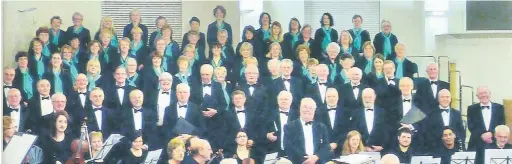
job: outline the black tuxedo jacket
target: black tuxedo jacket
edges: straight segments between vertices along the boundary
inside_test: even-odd
[[[204,117],[202,113],[197,105],[191,102],[187,102],[187,110],[186,115],[184,119],[196,127],[194,131],[195,135],[199,136],[203,136],[203,134],[206,129],[205,126],[206,128]],[[166,108],[166,114],[164,117],[164,127],[168,130],[167,134],[167,138],[171,139],[181,134],[174,134],[173,130],[179,118],[177,110],[177,101],[176,101]]]
[[[89,132],[90,131],[101,131],[103,135],[103,139],[106,140],[110,135],[111,134],[119,133],[120,131],[120,125],[121,119],[120,121],[118,115],[119,117],[120,112],[116,111],[116,110],[104,107],[101,108],[102,117],[101,130],[97,122],[97,120],[94,109],[92,109],[92,105],[88,105],[86,110],[88,119],[87,124]]]
[[[338,89],[339,94],[339,98],[343,103],[344,110],[345,109],[352,111],[360,108],[363,106],[362,99],[362,91],[367,87],[365,84],[361,83],[360,84],[358,88],[359,88],[359,93],[357,99],[356,98],[353,92],[353,88],[351,83],[341,85]]]
[[[22,101],[19,108],[20,116],[20,118],[18,126],[18,131],[21,132],[26,132],[29,128],[30,125],[27,124],[30,123],[28,119],[29,119],[30,113],[30,109],[26,107],[23,103]],[[13,110],[12,108],[6,107],[8,108],[4,108],[3,112],[3,116],[8,116],[10,117]]]
[[[159,96],[161,92],[161,90],[157,90],[153,92],[146,92],[144,95],[144,107],[151,107],[149,108],[154,109],[158,110],[158,106]],[[176,94],[172,89],[169,92],[170,96],[169,103],[170,101],[169,105],[170,105],[176,101]]]
[[[381,146],[386,148],[387,142],[389,138],[388,129],[386,122],[386,111],[381,108],[375,107],[374,111],[373,130],[369,133],[368,131],[365,114],[365,108],[361,107],[356,109],[356,110],[352,112],[352,130],[357,130],[362,136],[363,144],[366,146]]]
[[[430,115],[429,114],[425,121],[425,126],[424,131],[428,132],[425,137],[425,142],[430,144],[425,145],[427,149],[432,151],[443,147],[442,138],[443,129],[444,125],[443,120],[441,115],[442,111],[438,108],[434,109]],[[452,128],[457,137],[455,141],[457,142],[461,141],[465,141],[466,132],[463,123],[461,114],[459,111],[452,109],[449,110],[450,115],[449,124],[448,126]]]
[[[467,113],[468,128],[471,133],[470,139],[468,145],[468,150],[474,151],[477,149],[483,149],[485,144],[481,138],[482,133],[491,132],[494,134],[496,126],[505,124],[504,115],[505,117],[504,111],[504,107],[500,104],[495,103],[491,103],[491,118],[489,128],[487,131],[485,124],[482,113],[482,108],[479,103],[468,106]]]
[[[425,110],[424,112],[428,113],[433,112],[428,109],[433,109],[437,108],[439,104],[438,105],[437,93],[435,98],[434,96],[431,88],[431,84],[428,79],[424,79],[418,83],[417,88],[416,95],[418,96],[418,100],[420,100],[418,105],[423,109]],[[438,80],[436,83],[437,85],[437,91],[435,92],[438,92],[443,89],[450,89],[450,84],[446,82]]]
[[[118,111],[127,107],[130,107],[129,95],[132,90],[137,89],[134,87],[129,85],[128,82],[126,82],[124,88],[123,86],[124,91],[123,100],[122,104],[120,101],[120,98],[117,91],[118,90],[117,85],[113,84],[110,85],[110,87],[106,87],[104,91],[105,93],[105,100],[104,105],[105,103],[106,107],[111,109],[118,110]],[[150,109],[155,109],[153,108],[152,108]]]
[[[291,163],[301,163],[305,160],[304,156],[306,156],[305,143],[305,139],[302,124],[299,118],[298,119],[289,123],[284,126],[284,146],[286,154],[289,157],[287,158],[293,162]],[[326,126],[318,121],[313,121],[312,126],[314,151],[314,155],[319,157],[318,163],[324,163],[330,160],[331,155],[330,151],[329,142],[330,141]]]
[[[300,102],[300,101],[303,97],[304,91],[304,85],[302,79],[298,77],[291,77],[290,82],[290,91],[293,96],[293,101],[292,103],[296,104]],[[272,94],[270,97],[272,103],[268,104],[273,106],[277,105],[277,97],[281,91],[287,90],[286,89],[284,82],[285,82],[281,76],[273,81],[273,86],[272,84],[273,89],[271,90]]]
[[[312,98],[315,102],[317,106],[325,105],[325,101],[322,101],[321,95],[319,87],[319,83],[317,82],[315,82],[315,83],[307,85],[307,90],[304,97],[308,97]],[[328,82],[324,85],[326,85],[326,88],[335,88],[335,86],[331,83]]]
[[[222,89],[222,86],[218,83],[211,81],[211,95],[207,95],[203,96],[203,85],[201,81],[193,81],[191,85],[191,96],[190,101],[194,103],[195,104],[201,105],[205,105],[203,109],[203,107],[199,110],[203,110],[207,107],[208,108],[213,108],[217,110],[219,113],[219,110],[225,111],[226,103]]]
[[[376,103],[377,105],[386,109],[387,109],[393,106],[394,104],[388,102],[394,102],[397,98],[401,98],[401,92],[399,89],[399,79],[395,78],[393,80],[395,84],[396,85],[388,84],[388,81],[384,78],[382,78],[377,81],[376,85],[372,87],[375,91],[377,96]]]
[[[281,136],[281,132],[285,129],[281,129],[281,125],[289,123],[299,118],[299,111],[300,110],[291,108],[288,113],[288,117],[287,122],[281,122],[280,117],[281,113],[279,112],[279,108],[277,107],[270,111],[270,114],[266,121],[265,128],[266,129],[264,134],[266,135],[268,133],[274,132],[274,136],[277,136],[277,140],[274,142],[269,141],[268,139],[266,140],[267,146],[267,150],[271,152],[277,152],[282,149],[281,148],[281,139],[285,136]]]
[[[346,135],[351,128],[351,124],[350,119],[351,115],[350,111],[343,109],[341,105],[337,106],[335,111],[334,125],[331,124],[331,121],[329,115],[329,110],[326,105],[325,105],[318,107],[316,112],[315,115],[315,120],[322,122],[326,127],[329,135],[330,141],[328,142],[333,143],[337,143],[339,148],[343,144]]]
[[[244,92],[247,99],[246,104],[249,108],[255,108],[263,119],[265,116],[268,112],[267,112],[269,105],[269,99],[268,92],[269,92],[266,86],[259,84],[254,85],[254,88],[253,95],[250,94],[250,89],[249,91],[250,86],[246,83],[240,83],[236,88],[235,90],[241,90]]]
[[[156,136],[155,137],[156,127],[156,121],[157,117],[154,111],[156,110],[145,107],[141,109],[140,109],[142,113],[142,125],[141,129],[145,144],[146,142],[150,148],[154,145],[159,143],[154,143]],[[122,116],[118,120],[122,120],[122,124],[120,128],[121,134],[125,135],[130,135],[134,133],[135,132],[134,115],[134,110],[130,107],[126,107],[120,112]]]
[[[255,144],[260,144],[264,138],[266,134],[264,134],[265,121],[264,120],[260,115],[259,111],[255,108],[246,105],[244,109],[245,111],[244,113],[246,117],[245,125],[246,126],[242,127],[238,119],[236,110],[234,106],[230,107],[226,116],[226,124],[227,128],[225,129],[227,136],[225,142],[227,147],[233,146],[237,145],[235,141],[237,133],[243,130],[247,135],[249,140],[253,140]]]

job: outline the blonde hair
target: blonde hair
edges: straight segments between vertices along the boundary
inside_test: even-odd
[[[89,60],[87,63],[86,68],[86,72],[88,71],[91,66],[96,66],[99,68],[96,70],[99,70],[95,73],[101,73],[101,65],[98,59],[92,59],[94,60]]]
[[[343,36],[342,38],[342,33],[345,33],[343,32],[347,33],[349,40],[349,44],[352,44],[353,43],[353,39],[351,35],[348,30],[343,30],[342,32],[341,30],[339,37],[340,35],[340,38],[339,43],[342,44]]]
[[[224,73],[222,74],[227,75],[227,69],[223,66],[221,66],[214,69],[214,74],[220,73]]]
[[[278,21],[274,21],[271,25],[271,30],[270,34],[271,33],[270,37],[272,40],[273,42],[276,39],[280,42],[284,41],[283,40],[283,34],[282,36],[283,30],[281,25]],[[280,28],[280,30],[278,34],[277,33],[278,37],[279,38],[274,38],[273,27],[275,26]]]
[[[102,32],[104,31],[108,31],[112,33],[112,34],[116,34],[115,30],[114,26],[115,28],[114,23],[112,17],[108,16],[104,16],[101,20],[100,25],[98,31]],[[110,28],[107,28],[103,26],[103,25],[105,21],[111,21],[112,23]]]
[[[101,31],[99,37],[101,39],[105,37],[111,38],[113,35],[114,34],[110,31],[107,30],[109,29],[104,29],[102,30]]]
[[[244,48],[246,48],[250,49],[251,56],[254,56],[253,52],[254,52],[252,44],[248,42],[244,42],[244,44],[243,42],[240,48],[240,50]]]
[[[143,34],[143,32],[141,28],[139,27],[133,27],[131,31],[131,35],[132,34],[137,32]]]
[[[276,42],[273,42],[269,47],[269,51],[266,56],[267,58],[271,58],[272,56],[271,52],[273,48],[273,47],[278,46],[280,50],[279,55],[280,59],[282,56],[282,49],[280,43]]]
[[[167,153],[169,157],[172,157],[172,153],[175,149],[180,148],[186,149],[185,148],[185,143],[182,138],[176,137],[175,138],[169,141],[167,145]]]
[[[190,59],[188,57],[184,56],[180,56],[179,58],[178,56],[177,62],[176,62],[178,66],[182,64],[182,63],[186,63],[188,68],[189,65],[190,67]]]
[[[129,46],[130,48],[130,44],[131,40],[127,37],[125,37],[123,38],[118,41],[120,46],[121,43],[127,43]]]
[[[310,58],[307,63],[308,66],[312,65],[316,66],[320,63],[319,62],[318,60],[314,58]]]
[[[10,129],[13,123],[13,121],[11,117],[9,116],[3,116],[3,131],[7,131],[5,130]]]
[[[244,66],[245,65],[246,66],[250,64],[256,64],[254,65],[258,66],[258,60],[254,57],[248,57],[250,58],[246,59],[242,62]]]
[[[129,14],[129,20],[132,24],[133,23],[131,19],[131,15],[136,13],[140,15],[140,11],[137,9],[135,8],[131,10]],[[142,18],[139,18],[139,25],[142,21]]]
[[[191,44],[187,44],[183,49],[183,54],[185,54],[187,52],[191,51],[195,53],[196,47],[195,46]]]
[[[345,140],[343,144],[342,155],[348,155],[352,154],[352,151],[349,144],[350,139],[353,137],[359,136],[360,137],[360,141],[359,145],[355,151],[358,153],[364,151],[364,146],[362,140],[362,136],[358,131],[354,130],[352,130],[347,134],[347,138]]]
[[[92,139],[93,138],[101,138],[99,139],[103,140],[103,134],[100,132],[96,131],[92,131],[91,133],[90,131],[89,137],[91,141]]]

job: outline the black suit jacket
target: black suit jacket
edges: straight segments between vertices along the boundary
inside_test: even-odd
[[[374,112],[373,129],[369,134],[366,120],[364,107],[361,107],[356,109],[356,110],[352,112],[352,130],[356,130],[362,135],[363,145],[368,146],[381,146],[386,148],[387,142],[389,138],[388,129],[386,122],[386,117],[387,115],[385,110],[381,108],[375,107]]]
[[[388,102],[395,102],[397,98],[401,98],[401,92],[399,89],[399,79],[395,78],[393,80],[395,84],[394,85],[390,84],[388,84],[388,82],[385,77],[377,81],[376,85],[372,87],[375,91],[377,96],[376,103],[377,105],[386,109],[392,108],[394,104]]]
[[[351,124],[350,119],[351,115],[350,111],[343,109],[341,105],[338,105],[335,110],[335,113],[334,124],[331,124],[331,121],[329,115],[329,110],[326,105],[325,105],[318,107],[315,116],[315,120],[322,122],[326,127],[329,135],[330,141],[328,142],[333,143],[337,143],[339,148],[341,148],[345,139],[346,134],[351,128]]]
[[[117,91],[118,89],[116,84],[111,84],[110,87],[105,88],[105,101],[104,103],[106,106],[108,108],[120,111],[120,110],[130,106],[129,97],[130,92],[135,89],[137,89],[134,87],[129,85],[128,82],[126,82],[124,88],[123,86],[124,91],[123,100],[122,104],[120,101],[120,98]],[[155,108],[150,108],[153,109]]]
[[[281,150],[281,139],[285,136],[281,136],[281,132],[285,129],[281,129],[281,125],[289,123],[299,118],[299,110],[297,109],[293,109],[293,107],[288,111],[288,115],[287,122],[281,122],[280,117],[281,114],[278,107],[270,111],[270,114],[266,121],[265,128],[266,129],[264,134],[266,135],[268,133],[274,132],[274,137],[275,135],[278,139],[274,142],[269,141],[268,139],[266,140],[267,146],[267,150],[271,152],[277,152]]]
[[[383,32],[379,32],[379,33],[375,35],[373,42],[374,47],[375,45],[375,50],[376,50],[375,54],[379,53],[383,54],[384,50],[384,39]],[[395,51],[395,47],[398,42],[397,36],[392,33],[391,34],[390,39],[391,47],[391,51],[388,57],[386,58],[387,60],[395,58],[394,57]]]
[[[85,48],[89,47],[88,46],[88,45],[92,39],[91,38],[90,32],[87,28],[83,27],[83,30],[79,33],[74,33],[74,26],[71,26],[67,28],[66,32],[66,36],[67,40],[66,43],[69,43],[73,37],[78,37],[78,38],[80,42],[80,47]]]
[[[88,105],[87,109],[87,115],[88,119],[87,124],[89,132],[90,131],[101,131],[103,135],[103,140],[107,139],[110,135],[111,134],[119,133],[120,131],[119,127],[121,124],[120,125],[121,119],[120,121],[118,115],[119,117],[120,112],[116,111],[116,110],[104,107],[101,108],[102,117],[101,130],[97,122],[97,117],[96,119],[95,111],[92,107],[92,105]]]
[[[485,124],[482,113],[482,108],[479,103],[469,106],[467,110],[467,114],[468,128],[471,133],[470,139],[468,145],[468,150],[474,151],[478,149],[482,150],[484,148],[485,144],[481,138],[482,133],[490,132],[494,134],[496,126],[505,124],[504,115],[505,117],[503,105],[495,103],[491,103],[491,118],[489,128],[487,131]]]
[[[161,90],[157,90],[153,92],[146,92],[144,95],[144,106],[147,107],[151,107],[149,108],[154,109],[158,110],[158,106],[159,96],[161,92]],[[169,105],[176,101],[176,94],[174,91],[170,90],[169,93],[170,97],[169,102],[170,102]]]
[[[425,137],[425,142],[430,144],[425,145],[427,150],[433,151],[440,148],[444,146],[441,139],[442,137],[443,129],[444,125],[443,120],[441,114],[444,111],[440,111],[439,107],[434,109],[430,115],[429,114],[425,121],[425,126],[424,131],[428,132]],[[457,137],[455,141],[457,142],[461,141],[465,141],[466,132],[463,123],[461,114],[459,111],[452,109],[449,110],[450,115],[449,124],[448,126],[452,128]]]
[[[71,92],[73,87],[72,85],[71,74],[66,70],[61,70],[59,77],[60,77],[62,84],[63,94],[67,95]],[[51,86],[55,86],[55,78],[54,73],[53,73],[50,68],[49,72],[47,72],[44,74],[43,75],[43,79],[47,79],[50,82]],[[50,91],[52,95],[55,93],[55,87],[51,87],[51,91]]]
[[[286,154],[289,160],[293,163],[301,163],[305,160],[304,156],[306,156],[305,143],[305,139],[302,124],[300,118],[285,125],[284,130],[284,146]],[[312,125],[314,151],[314,155],[318,156],[319,160],[318,159],[317,163],[324,163],[327,161],[329,161],[331,156],[329,144],[329,135],[326,126],[322,123],[317,121],[313,121]]]
[[[307,90],[304,97],[309,97],[316,101],[315,102],[317,106],[325,105],[325,101],[322,101],[319,85],[318,81],[317,83],[316,81],[315,83],[307,85]],[[326,88],[334,88],[336,87],[332,84],[328,82],[324,85],[326,85]]]
[[[268,90],[266,86],[260,84],[256,84],[254,87],[253,95],[250,94],[250,89],[249,91],[250,86],[246,83],[240,83],[236,88],[236,89],[241,90],[245,93],[246,99],[247,97],[246,106],[247,106],[251,108],[255,108],[261,116],[263,119],[268,113],[269,101]]]
[[[27,131],[29,127],[28,123],[30,123],[28,119],[29,119],[30,113],[30,109],[26,107],[23,103],[22,101],[19,108],[20,116],[20,118],[17,131],[21,132],[25,132]],[[9,107],[5,108],[4,108],[3,112],[3,116],[11,116],[11,111],[12,113],[13,109]]]
[[[242,127],[238,119],[236,109],[234,106],[231,106],[226,115],[226,124],[227,128],[225,129],[227,136],[225,142],[227,147],[235,147],[236,143],[235,141],[237,133],[243,130],[247,135],[249,140],[253,140],[255,144],[260,144],[262,140],[264,140],[266,133],[264,134],[265,121],[260,120],[265,120],[260,115],[259,111],[255,108],[250,107],[246,105],[244,109],[244,113],[246,118],[245,125],[246,126]]]
[[[421,109],[424,109],[424,112],[428,114],[428,113],[433,112],[429,109],[434,109],[438,107],[438,101],[437,97],[438,93],[434,98],[433,92],[431,88],[431,84],[429,80],[428,79],[424,79],[419,82],[417,86],[416,94],[418,97],[419,102],[418,102]],[[450,89],[450,84],[446,82],[438,80],[438,81],[434,82],[437,84],[437,94],[440,90],[445,89]]]
[[[361,37],[360,48],[359,53],[362,53],[363,51],[363,44],[368,41],[371,41],[370,35],[368,31],[367,30],[363,30],[360,35],[361,35]],[[354,29],[349,29],[348,31],[353,39],[354,37],[355,39],[356,35]],[[354,43],[353,41],[352,46]]]
[[[184,119],[196,127],[194,131],[195,135],[199,136],[203,136],[204,131],[206,130],[206,126],[204,121],[204,117],[202,113],[197,105],[191,102],[187,102],[187,110],[186,115]],[[164,127],[168,130],[167,134],[167,138],[171,139],[180,134],[174,134],[173,130],[179,118],[177,110],[177,102],[173,102],[172,104],[165,109],[166,110],[166,114],[164,117]]]
[[[303,92],[304,86],[302,79],[298,77],[291,77],[290,80],[290,91],[293,96],[293,101],[292,103],[296,104],[300,102],[300,101],[303,97],[304,91]],[[285,91],[286,89],[283,78],[279,77],[273,81],[273,86],[272,84],[273,89],[271,90],[272,94],[271,96],[270,94],[271,104],[268,105],[277,105],[277,97],[281,91]]]
[[[367,87],[365,84],[361,83],[359,85],[359,93],[357,97],[357,100],[353,92],[353,90],[352,83],[342,84],[338,89],[339,95],[340,100],[342,100],[344,108],[351,111],[361,108],[363,106],[362,99],[362,91]]]
[[[155,137],[156,127],[156,120],[157,118],[155,113],[153,112],[156,110],[145,107],[141,109],[140,109],[142,113],[142,124],[141,129],[145,144],[146,142],[150,148],[154,146],[154,145],[159,143],[154,143],[156,136]],[[122,124],[120,128],[121,134],[125,135],[126,136],[132,135],[135,131],[134,116],[134,110],[130,107],[126,107],[120,112],[122,116],[118,120],[122,120]]]

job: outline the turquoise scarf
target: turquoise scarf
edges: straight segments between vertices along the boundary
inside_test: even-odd
[[[45,56],[50,57],[51,53],[49,49],[49,43],[48,41],[45,45],[44,43],[42,54]]]
[[[223,46],[221,52],[223,60],[224,59],[228,58],[227,57],[225,52],[226,48],[226,46]]]
[[[161,29],[158,29],[156,30],[157,34],[156,32],[156,37],[154,38],[160,38],[162,35]]]
[[[373,64],[373,58],[371,59],[366,59],[367,61],[367,63],[364,70],[365,74],[369,74],[372,70]]]
[[[63,93],[63,88],[62,79],[60,77],[61,71],[53,71],[54,77],[54,84],[55,82],[54,87],[55,93]]]
[[[131,53],[133,56],[137,56],[137,52],[143,45],[142,46],[142,41],[139,41],[136,47],[134,45],[134,41],[131,41],[130,45],[131,49]]]
[[[115,35],[113,35],[111,39],[110,45],[114,47],[118,48],[118,43],[117,36]]]
[[[42,60],[43,56],[42,56],[38,59],[40,60],[34,59],[37,60],[37,73],[39,77],[39,78],[43,78],[42,77],[45,71],[45,66]],[[34,58],[36,58],[35,55]]]
[[[110,63],[110,56],[109,58],[110,54],[108,54],[108,53],[110,46],[107,46],[107,48],[103,49],[103,57],[105,61],[107,64]]]
[[[269,30],[264,30],[262,27],[262,31],[264,35],[263,36],[263,40],[266,40],[270,38],[270,27]]]
[[[318,80],[317,76],[313,76],[315,77],[308,75],[308,79],[312,82],[310,83],[313,84],[317,82]]]
[[[96,82],[101,76],[102,75],[96,74],[96,76],[92,77],[91,76],[88,72],[87,74],[88,84],[88,91],[90,91],[94,88],[96,87]]]
[[[188,80],[187,80],[189,75],[185,75],[181,73],[177,73],[176,75],[181,82],[182,83],[188,84]]]
[[[158,77],[160,77],[161,73],[165,72],[164,71],[163,68],[159,67],[161,68],[157,68],[153,67],[153,69],[155,73],[157,76]],[[159,69],[161,70],[158,70]]]
[[[353,54],[352,53],[352,47],[348,47],[347,50],[344,50],[344,47],[341,47],[342,54],[343,53]]]
[[[120,56],[120,65],[118,66],[121,66],[125,68],[127,68],[127,65],[126,60],[131,57],[127,56],[126,57],[124,60],[122,56]]]
[[[309,71],[305,66],[301,66],[301,72],[303,76],[307,77],[309,75]]]
[[[214,69],[218,67],[222,66],[222,59],[219,60],[218,64],[215,63],[213,59],[212,58],[211,62],[210,62]]]
[[[344,80],[344,84],[346,84],[350,82],[350,81],[345,73],[346,72],[342,70],[341,72],[340,70],[340,75],[343,80]]]
[[[331,39],[331,35],[330,35],[332,30],[333,29],[329,27],[327,30],[324,26],[322,29],[325,35],[325,36],[322,42],[322,52],[326,52],[326,49],[329,43],[332,42]]]
[[[382,31],[382,35],[384,38],[383,54],[386,60],[391,53],[392,51],[391,41],[390,40],[391,32],[387,37]]]
[[[294,34],[290,32],[291,36],[292,34],[292,38],[291,42],[292,48],[294,48],[296,43],[297,42],[299,38],[300,32],[298,32],[295,34]]]
[[[49,33],[53,36],[52,43],[55,45],[59,45],[59,43],[60,29],[55,35],[53,31],[53,30]]]
[[[378,79],[382,79],[384,77],[382,72],[378,73],[376,73],[377,80]]]
[[[195,60],[199,60],[198,48],[195,49],[195,54],[194,58]],[[190,64],[193,65],[193,62]]]
[[[224,23],[223,21],[220,25],[220,27],[218,23],[217,24],[218,31],[219,31],[223,29],[224,29]]]
[[[363,30],[361,29],[363,28],[358,28],[360,29],[355,30],[357,29],[353,29],[354,33],[355,33],[355,37],[353,41],[353,47],[357,49],[358,51],[362,50],[360,49],[361,45],[361,34]]]
[[[99,61],[99,53],[97,56],[93,56],[92,53],[91,53],[89,57],[89,60],[98,59]]]
[[[331,83],[333,83],[335,79],[336,76],[337,66],[336,64],[329,64],[330,73],[329,74],[329,79]]]
[[[196,60],[192,60],[190,63],[189,67],[188,68],[188,73],[190,74],[194,73],[192,72],[193,70],[192,69],[194,65],[195,61]]]
[[[399,79],[401,79],[403,76],[403,60],[398,60],[400,59],[396,58],[395,61],[397,65],[396,67],[397,67],[395,74],[395,77]]]
[[[73,32],[74,34],[78,34],[82,32],[84,28],[85,27],[81,26],[78,28],[74,28],[73,26]]]
[[[222,85],[223,94],[226,102],[227,107],[226,105],[226,112],[229,108],[230,100],[229,94],[228,94],[226,89],[227,83],[225,82],[223,82]]]
[[[69,67],[71,75],[72,83],[73,87],[74,85],[74,84],[76,77],[78,74],[78,72],[75,66],[75,64],[76,63],[65,60],[63,60],[63,63]]]
[[[167,72],[169,70],[168,65],[167,59],[168,60],[165,56],[163,59],[162,57],[162,63],[161,68],[165,71]]]
[[[166,47],[164,55],[165,57],[172,58],[173,54],[172,50],[174,45],[172,41],[166,46]]]
[[[26,71],[21,71],[23,78],[23,85],[22,83],[25,92],[27,95],[27,99],[28,99],[32,98],[33,94],[33,80],[29,73],[28,74],[28,69],[24,70]]]
[[[136,72],[134,76],[130,78],[130,77],[127,79],[129,83],[130,86],[137,87],[136,83],[137,77],[138,79],[138,75]]]
[[[243,77],[244,73],[245,73],[246,69],[245,65],[243,65],[240,72],[240,77]]]
[[[80,51],[78,50],[77,49],[74,53],[73,59],[72,59],[74,63],[78,63],[79,56],[78,52]]]

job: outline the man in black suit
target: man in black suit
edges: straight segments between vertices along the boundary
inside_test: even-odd
[[[36,85],[37,87],[37,93],[39,94],[35,94],[32,98],[28,100],[28,109],[32,112],[28,113],[30,114],[29,125],[28,129],[32,129],[35,134],[40,134],[41,130],[47,128],[40,122],[43,122],[43,117],[53,112],[53,107],[52,102],[50,98],[50,90],[51,86],[49,81],[45,79],[43,79],[38,81]]]
[[[123,121],[121,128],[121,134],[126,135],[133,135],[133,133],[137,131],[141,131],[143,136],[146,147],[149,145],[150,150],[161,148],[162,143],[155,143],[155,135],[156,115],[154,112],[155,110],[147,107],[143,107],[143,98],[144,96],[142,91],[135,89],[130,92],[129,96],[131,107],[125,107],[121,112],[122,118],[118,119]]]
[[[468,107],[467,112],[468,119],[467,117],[469,131],[471,132],[470,139],[468,145],[468,150],[477,152],[477,157],[478,163],[484,163],[484,155],[485,145],[493,143],[493,137],[494,129],[499,125],[505,124],[505,118],[504,107],[500,104],[494,103],[490,101],[491,92],[489,90],[487,86],[482,86],[477,89],[477,96],[480,102],[481,103],[474,104]]]
[[[208,162],[207,161],[211,160],[211,156],[213,152],[209,142],[208,141],[203,139],[198,139],[195,146],[191,146],[190,151],[191,158],[185,161],[184,162],[184,163],[197,164],[205,164]]]
[[[29,130],[27,124],[28,122],[29,110],[21,101],[21,93],[18,89],[14,88],[11,88],[7,94],[7,108],[4,108],[3,112],[3,116],[10,116],[12,119],[14,124],[18,127],[17,132],[25,132]]]
[[[257,66],[253,64],[250,64],[246,66],[246,70],[245,74],[246,82],[238,83],[236,90],[242,90],[245,94],[247,98],[247,104],[245,105],[256,108],[258,111],[257,113],[261,115],[261,117],[265,117],[268,113],[267,109],[268,109],[269,105],[268,90],[266,86],[257,83],[259,78],[259,71]]]
[[[200,75],[201,81],[194,81],[191,88],[192,96],[190,101],[196,104],[200,105],[199,109],[204,117],[206,127],[205,136],[210,142],[212,147],[215,152],[223,145],[223,140],[224,140],[221,136],[223,135],[224,121],[226,110],[225,110],[227,105],[224,97],[221,84],[217,83],[212,80],[213,72],[213,66],[209,64],[203,64],[200,69]]]
[[[367,88],[362,91],[362,97],[363,107],[356,109],[352,112],[352,129],[358,131],[362,136],[362,141],[366,148],[366,152],[380,152],[387,146],[389,134],[387,130],[388,128],[386,122],[386,113],[385,109],[375,106],[375,101],[376,97],[374,89]]]
[[[350,83],[344,84],[342,85],[338,88],[340,96],[339,96],[343,103],[343,108],[351,111],[362,108],[363,107],[363,103],[361,100],[362,95],[361,92],[363,89],[368,88],[366,84],[361,83],[362,75],[362,70],[356,67],[354,67],[350,69]]]
[[[115,69],[114,76],[115,82],[110,85],[112,87],[104,87],[105,91],[106,105],[104,105],[108,108],[121,111],[120,110],[126,108],[124,107],[129,107],[129,94],[133,89],[134,91],[135,87],[129,85],[126,80],[127,76],[126,70],[124,67],[120,66]]]
[[[86,106],[90,104],[89,98],[89,92],[87,87],[88,83],[88,80],[85,74],[78,74],[75,80],[75,89],[69,93],[68,97],[67,95],[68,102],[67,106],[69,107],[68,109],[68,113],[76,117],[81,117],[81,118],[85,117]]]
[[[289,91],[281,91],[277,97],[277,104],[278,109],[271,109],[269,117],[265,127],[266,129],[267,148],[267,152],[278,152],[279,157],[285,156],[283,139],[284,135],[284,126],[288,123],[297,119],[299,115],[298,109],[291,109],[295,106],[292,106],[293,96]]]
[[[304,86],[301,78],[297,77],[292,77],[293,67],[293,61],[289,59],[283,59],[280,63],[280,71],[282,76],[274,80],[274,85],[270,87],[272,87],[272,96],[270,96],[271,104],[268,104],[272,107],[277,105],[276,104],[277,97],[280,92],[281,91],[285,90],[290,92],[293,96],[293,104],[296,104],[302,99],[303,95],[303,88]]]
[[[487,148],[490,149],[512,149],[512,144],[509,144],[508,142],[510,134],[510,130],[508,126],[504,125],[497,125],[495,129],[495,137],[496,143],[492,143],[487,145]]]
[[[331,152],[334,152],[335,157],[339,156],[340,154],[345,137],[351,127],[350,126],[351,124],[350,119],[351,113],[343,108],[341,104],[343,102],[339,102],[339,96],[338,91],[334,88],[328,88],[326,94],[326,106],[319,106],[315,116],[316,120],[321,121],[325,125],[326,125],[330,140],[330,148]]]
[[[329,151],[329,143],[330,141],[326,126],[319,121],[314,121],[315,113],[317,107],[314,100],[310,98],[305,98],[301,100],[300,107],[300,118],[285,125],[284,128],[284,145],[285,151],[289,159],[294,163],[305,163],[309,164],[320,163],[324,163],[330,160],[332,155]]]
[[[176,86],[176,95],[177,101],[174,102],[169,106],[165,109],[166,113],[164,117],[164,126],[167,130],[167,141],[181,134],[178,134],[178,131],[174,131],[177,122],[179,118],[185,119],[188,122],[192,124],[195,128],[193,134],[199,136],[204,136],[203,134],[206,130],[205,126],[204,117],[201,112],[198,105],[194,104],[195,103],[189,101],[190,93],[190,89],[189,85],[185,83],[181,83]]]
[[[417,89],[416,94],[418,96],[419,104],[420,108],[425,110],[423,111],[427,114],[431,113],[430,109],[432,109],[436,108],[439,104],[437,100],[438,100],[438,92],[441,90],[445,89],[449,90],[450,85],[446,82],[442,81],[438,79],[438,65],[435,63],[432,63],[428,64],[427,69],[428,79],[422,81],[417,85]]]
[[[432,110],[431,114],[426,118],[425,123],[425,127],[424,129],[426,133],[425,138],[425,142],[427,147],[424,149],[432,151],[442,147],[441,143],[439,142],[439,138],[441,138],[443,132],[441,130],[445,127],[450,127],[457,136],[456,142],[460,142],[464,143],[465,139],[466,132],[462,121],[462,117],[460,112],[450,107],[451,99],[451,93],[446,89],[442,89],[444,90],[439,91],[438,95],[439,99],[439,106]]]
[[[325,105],[326,93],[327,88],[332,87],[335,85],[328,82],[329,70],[327,65],[323,64],[320,64],[317,66],[315,71],[318,78],[317,82],[314,83],[307,86],[307,93],[305,97],[309,97],[315,100],[315,103],[321,106]]]
[[[390,147],[389,153],[395,154],[399,159],[400,163],[410,163],[412,157],[415,153],[415,149],[411,146],[411,142],[413,141],[412,137],[413,133],[410,129],[406,128],[400,128],[398,132],[398,144],[391,146]]]
[[[15,69],[11,68],[6,68],[5,70],[4,68],[4,73],[3,80],[4,84],[3,85],[3,107],[5,110],[8,106],[7,99],[6,99],[10,89],[19,87],[17,86],[13,86],[13,81],[15,77]]]
[[[387,109],[391,108],[392,106],[390,102],[400,97],[401,93],[399,87],[398,88],[399,83],[399,79],[395,77],[395,65],[392,61],[386,60],[383,65],[384,78],[380,79],[374,89],[375,89],[377,95],[377,99],[376,104],[381,107]]]
[[[115,133],[119,133],[119,125],[120,127],[118,116],[120,112],[117,112],[120,110],[116,110],[103,106],[105,97],[104,93],[102,89],[98,87],[92,89],[89,98],[92,105],[87,105],[86,110],[87,114],[86,115],[88,119],[87,124],[89,131],[100,131],[103,135],[103,139],[107,139],[111,134]]]

